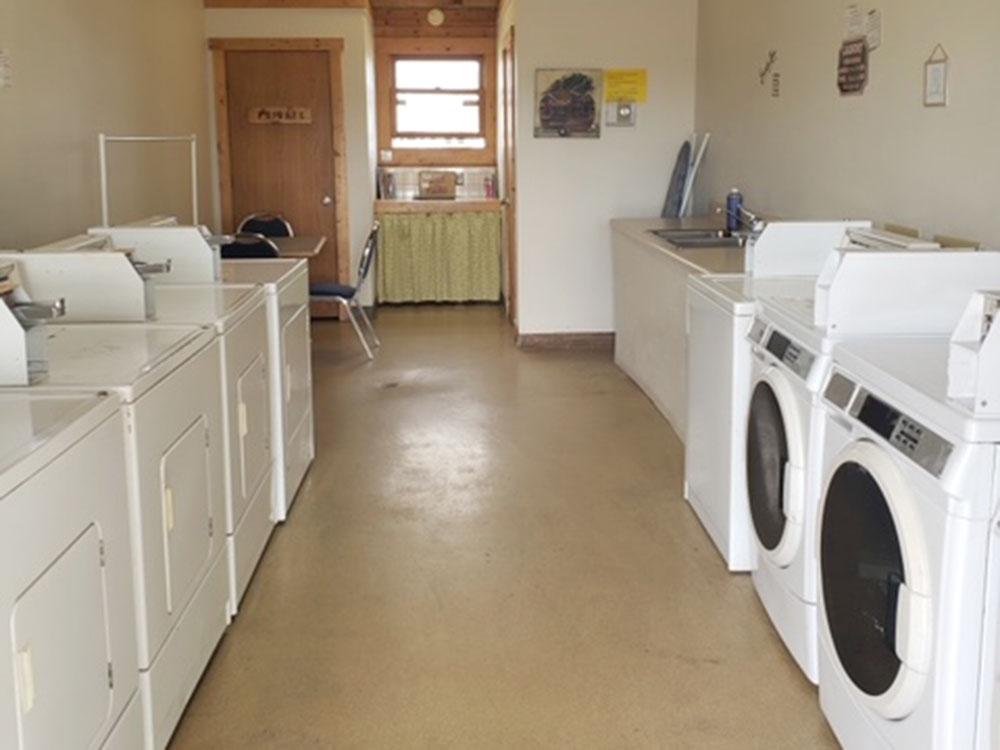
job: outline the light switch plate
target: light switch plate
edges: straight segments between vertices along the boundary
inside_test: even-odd
[[[637,106],[636,102],[614,102],[605,104],[605,124],[610,127],[634,127],[636,124]]]

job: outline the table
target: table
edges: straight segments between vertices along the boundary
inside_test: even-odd
[[[295,236],[291,237],[270,238],[278,246],[281,257],[286,258],[312,258],[318,255],[327,242],[326,236]]]

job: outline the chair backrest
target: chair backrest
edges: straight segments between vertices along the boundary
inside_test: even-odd
[[[226,259],[267,258],[275,258],[280,257],[280,251],[277,245],[269,238],[261,234],[253,233],[240,233],[235,236],[235,242],[226,244],[221,247],[221,258]]]
[[[380,227],[378,220],[373,222],[372,227],[367,237],[362,253],[359,264],[357,286],[359,289],[363,284],[369,273],[377,252]]]
[[[258,212],[245,217],[240,223],[237,229],[237,233],[253,233],[262,235],[266,237],[291,237],[295,235],[292,226],[282,215],[275,213]]]

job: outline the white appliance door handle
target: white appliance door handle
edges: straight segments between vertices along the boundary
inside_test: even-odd
[[[792,523],[802,523],[802,512],[799,489],[802,481],[802,471],[789,462],[785,463],[783,479],[783,495],[782,502],[784,515]]]
[[[931,626],[932,620],[932,607],[930,598],[916,593],[907,587],[905,583],[899,583],[896,611],[896,627],[895,648],[897,657],[912,670],[923,675],[929,672],[932,654]]]
[[[32,653],[30,645],[17,652],[17,670],[20,682],[20,705],[22,714],[27,714],[33,709],[36,699],[34,674]]]
[[[291,376],[291,366],[287,362],[284,369],[285,381],[285,400],[288,404],[291,400],[292,389]]]
[[[164,487],[164,521],[167,533],[171,533],[174,529],[175,525],[175,514],[173,490],[169,487]]]
[[[245,402],[241,401],[238,406],[238,422],[239,434],[241,439],[246,437],[248,433],[248,425],[247,408]]]

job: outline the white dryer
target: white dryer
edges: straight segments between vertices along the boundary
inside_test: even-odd
[[[116,393],[123,403],[128,507],[133,562],[140,689],[146,747],[164,747],[229,621],[230,603],[223,528],[225,520],[225,471],[219,343],[212,331],[200,327],[139,324],[48,325],[28,331],[27,361],[33,377],[26,393],[72,390]],[[0,333],[6,355],[16,353],[8,345],[20,328],[6,305],[0,305]],[[44,344],[46,351],[41,351],[32,344]]]
[[[274,488],[270,406],[271,398],[267,314],[263,287],[254,285],[159,285],[152,290],[156,319],[163,323],[196,323],[212,327],[218,336],[221,361],[223,432],[227,464],[225,473],[226,495],[225,531],[229,571],[231,615],[235,614],[273,530],[272,509]]]
[[[688,281],[687,319],[688,423],[685,444],[685,496],[732,572],[747,572],[756,566],[756,554],[747,501],[745,474],[746,416],[750,399],[751,350],[746,335],[756,311],[755,297],[760,294],[783,297],[808,297],[813,294],[816,278],[830,253],[847,242],[847,230],[870,227],[870,222],[772,222],[747,250],[747,274],[691,275]]]
[[[8,748],[129,747],[142,742],[142,719],[139,699],[131,552],[129,533],[123,416],[116,395],[0,393],[0,597],[5,647],[0,652],[0,746]]]
[[[950,398],[948,391],[949,338],[943,337],[851,340],[835,348],[833,371],[823,393],[828,415],[823,463],[824,484],[819,511],[820,641],[820,704],[844,748],[994,748],[988,730],[977,732],[977,706],[995,680],[996,662],[984,669],[984,612],[1000,607],[988,594],[990,562],[997,572],[997,534],[992,524],[997,511],[1000,417],[978,418],[972,401]]]
[[[222,280],[228,283],[263,285],[267,296],[267,307],[270,355],[272,449],[275,454],[278,480],[274,496],[276,521],[284,521],[315,455],[312,385],[311,342],[307,262],[303,260],[277,259],[273,260],[226,260],[222,262]]]
[[[840,250],[832,254],[818,280],[815,295],[807,298],[758,297],[759,313],[748,336],[753,346],[752,393],[747,425],[747,493],[759,556],[752,582],[780,636],[809,679],[818,680],[818,652],[816,522],[821,488],[825,412],[820,397],[829,372],[831,352],[836,341],[853,337],[918,334],[945,335],[954,327],[966,299],[983,279],[1000,278],[1000,253],[882,252],[867,250]]]

